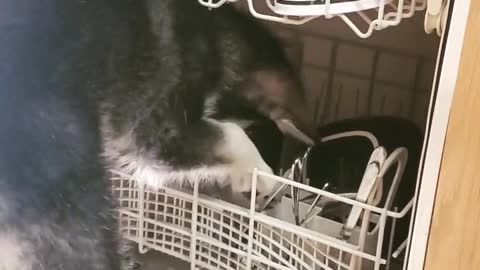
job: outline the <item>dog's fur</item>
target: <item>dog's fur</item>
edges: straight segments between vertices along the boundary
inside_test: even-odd
[[[42,1],[4,0],[0,12],[0,109],[0,249],[0,270],[41,270],[45,269],[94,270],[120,269],[115,229],[112,216],[113,203],[105,176],[105,168],[121,170],[131,174],[142,183],[155,187],[172,182],[203,179],[231,186],[234,191],[249,191],[250,172],[255,166],[266,171],[271,170],[238,123],[289,119],[304,130],[311,128],[301,87],[275,38],[253,21],[228,7],[213,11],[203,8],[194,0],[48,0]],[[259,178],[258,195],[262,198],[275,187],[271,182]]]
[[[129,174],[142,183],[155,187],[178,181],[185,182],[200,179],[219,182],[224,185],[231,184],[234,192],[249,192],[251,170],[255,167],[267,172],[272,172],[254,145],[239,125],[253,120],[289,118],[304,126],[307,118],[303,112],[305,107],[300,84],[295,78],[283,52],[275,38],[248,17],[229,7],[210,12],[192,1],[150,1],[145,8],[150,20],[131,18],[145,31],[135,36],[133,66],[141,65],[140,70],[127,69],[122,73],[123,81],[109,89],[101,98],[101,128],[104,147],[104,155],[110,167]],[[257,188],[259,199],[269,194],[275,187],[273,182],[261,178]]]

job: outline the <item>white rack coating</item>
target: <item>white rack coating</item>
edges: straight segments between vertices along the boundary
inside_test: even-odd
[[[326,0],[321,4],[316,4],[317,1],[294,1],[290,0],[291,4],[275,0],[265,0],[266,4],[269,9],[268,13],[258,11],[255,4],[255,0],[246,0],[250,12],[254,17],[265,20],[294,25],[300,25],[319,17],[331,18],[336,17],[340,18],[361,38],[369,38],[375,30],[381,30],[391,26],[397,26],[403,19],[412,17],[416,11],[426,10],[427,6],[427,0],[376,0],[336,1],[331,4],[331,0]],[[225,4],[239,1],[237,0],[198,0],[199,3],[209,8],[217,8]],[[356,17],[361,19],[354,19]]]
[[[396,187],[391,188],[387,198],[387,203],[383,208],[374,206],[260,171],[254,170],[251,184],[255,186],[257,177],[262,176],[299,189],[303,192],[320,195],[331,201],[340,202],[361,210],[361,222],[353,230],[348,242],[338,238],[345,225],[317,215],[303,227],[294,225],[293,218],[288,214],[292,204],[291,198],[283,197],[279,207],[267,214],[255,212],[255,196],[251,197],[250,210],[226,202],[199,194],[199,183],[194,183],[193,192],[165,188],[155,191],[137,186],[135,181],[119,172],[114,172],[112,178],[114,195],[119,199],[120,206],[118,219],[121,232],[128,239],[138,243],[140,253],[144,253],[151,249],[156,250],[189,262],[192,269],[204,268],[209,269],[299,269],[312,270],[317,269],[340,270],[378,269],[387,262],[382,256],[383,239],[385,234],[385,225],[388,219],[396,219],[404,217],[411,208],[413,199],[401,212],[389,211],[389,202],[395,191]],[[379,181],[383,181],[383,176],[388,169],[396,166],[397,171],[394,181],[398,185],[406,159],[406,149],[400,147],[387,158],[376,177]],[[305,213],[310,208],[310,204],[300,203],[300,212]]]

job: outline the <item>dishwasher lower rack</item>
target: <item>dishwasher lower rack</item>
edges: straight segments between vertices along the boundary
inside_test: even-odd
[[[354,209],[361,209],[361,216],[348,240],[339,238],[345,224],[316,215],[303,227],[298,226],[293,222],[291,198],[284,196],[274,211],[260,213],[253,209],[242,208],[224,201],[199,194],[199,184],[195,182],[192,193],[168,188],[152,191],[137,185],[135,181],[124,175],[114,174],[112,178],[114,195],[120,200],[118,219],[121,233],[126,238],[137,243],[140,253],[156,250],[189,262],[192,269],[226,269],[231,270],[262,269],[349,270],[367,270],[378,269],[388,261],[382,257],[383,239],[389,235],[385,230],[387,220],[395,220],[404,217],[413,204],[408,204],[400,213],[366,204],[280,177],[255,170],[252,179],[252,187],[256,187],[257,176],[267,177],[291,187],[298,188],[305,193],[322,195],[322,200],[340,202]],[[305,213],[311,205],[300,203],[300,213]],[[322,205],[314,207],[320,209]]]

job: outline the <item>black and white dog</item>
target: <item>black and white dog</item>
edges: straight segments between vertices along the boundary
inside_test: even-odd
[[[280,129],[300,136],[293,124],[308,134],[313,128],[300,82],[289,65],[277,40],[262,27],[229,6],[209,12],[194,0],[3,0],[0,9],[0,205],[0,270],[95,270],[120,269],[115,228],[112,221],[114,203],[111,197],[105,169],[117,169],[132,175],[143,184],[156,187],[171,183],[204,180],[232,186],[234,192],[249,192],[251,170],[256,167],[267,172],[271,170],[239,124],[254,121],[274,121]],[[260,199],[269,194],[276,186],[266,179],[259,179],[257,193]]]

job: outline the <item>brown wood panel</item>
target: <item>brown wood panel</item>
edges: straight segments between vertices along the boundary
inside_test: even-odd
[[[471,4],[464,43],[461,58],[459,74],[456,86],[446,139],[439,179],[439,185],[436,197],[425,268],[427,270],[480,270],[480,0],[471,0]]]

